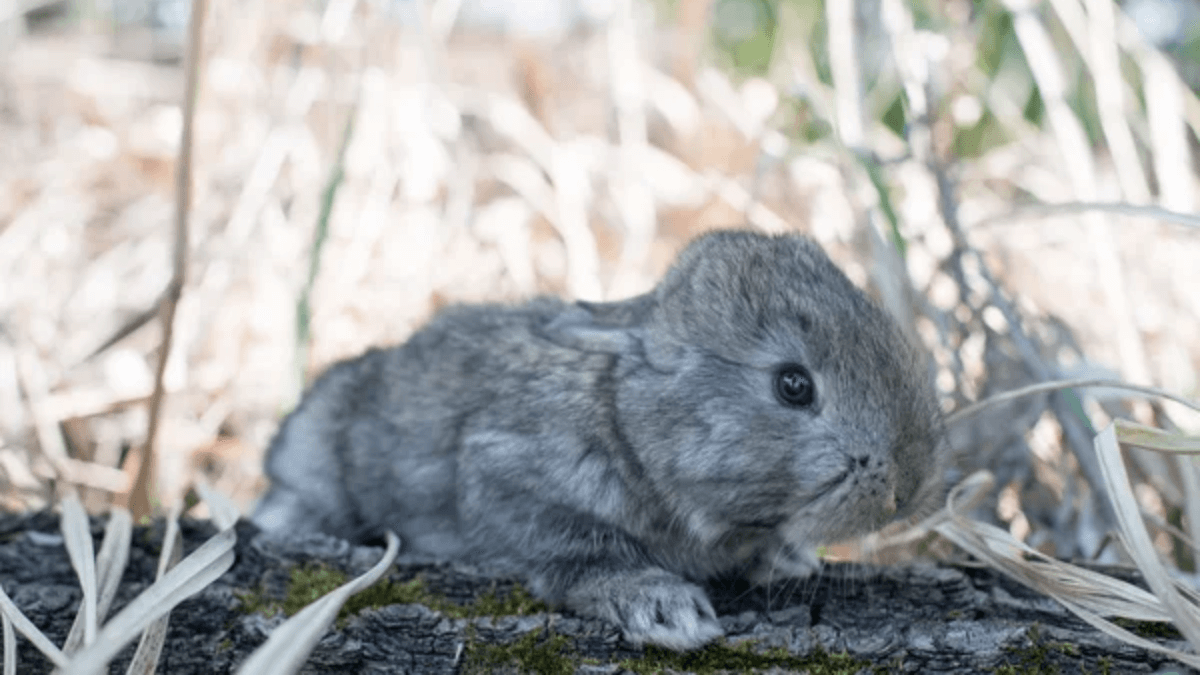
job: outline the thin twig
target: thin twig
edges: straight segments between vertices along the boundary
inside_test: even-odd
[[[164,375],[172,347],[174,320],[187,272],[188,226],[191,201],[193,128],[199,85],[200,62],[202,55],[203,24],[207,6],[206,0],[193,0],[186,65],[181,137],[176,177],[176,199],[172,277],[164,294],[161,314],[162,336],[149,412],[145,443],[139,457],[132,459],[140,453],[131,453],[131,461],[136,461],[137,472],[129,499],[129,507],[136,521],[140,521],[152,512],[156,440],[165,390]]]

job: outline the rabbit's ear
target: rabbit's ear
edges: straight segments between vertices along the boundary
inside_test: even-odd
[[[589,352],[621,354],[635,350],[642,341],[645,329],[656,304],[654,292],[615,302],[577,302],[546,325],[543,330],[544,336],[561,345]]]

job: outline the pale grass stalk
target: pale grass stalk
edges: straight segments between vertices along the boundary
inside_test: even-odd
[[[476,114],[487,120],[496,131],[511,140],[548,174],[553,170],[555,141],[537,119],[522,105],[511,97],[456,85],[447,85],[447,96],[456,108],[469,114]]]
[[[1143,508],[1139,511],[1144,520],[1152,526],[1160,530],[1177,539],[1185,545],[1189,547],[1195,548],[1196,544],[1188,534],[1181,529],[1176,527],[1162,518]],[[1174,458],[1177,459],[1191,461],[1188,457],[1179,455]]]
[[[127,675],[153,675],[165,640],[170,615],[169,611],[154,621],[143,631],[133,657],[126,671]],[[160,552],[156,574],[156,581],[161,580],[164,574],[180,560],[182,553],[182,541],[178,520],[181,515],[183,504],[182,500],[176,500],[166,518],[166,529],[162,548]]]
[[[1089,17],[1084,8],[1084,3],[1092,0],[1049,0],[1049,4],[1058,18],[1074,48],[1089,70],[1095,70],[1091,63],[1095,55],[1090,46],[1092,41],[1089,35]],[[1022,8],[1028,5],[1022,2]]]
[[[536,164],[523,156],[506,153],[493,153],[485,159],[484,169],[499,181],[505,184],[550,222],[557,230],[558,213],[555,208],[554,194],[553,189],[546,180]]]
[[[793,229],[787,221],[768,207],[755,200],[752,194],[733,179],[714,170],[709,170],[704,173],[704,179],[708,190],[720,198],[733,208],[744,214],[749,224],[766,233],[781,233]]]
[[[1164,55],[1154,50],[1133,54],[1141,70],[1155,174],[1159,184],[1160,204],[1165,208],[1180,211],[1192,211],[1195,207],[1194,188],[1196,177],[1193,168],[1192,150],[1184,120],[1185,112],[1184,93],[1191,94],[1181,82],[1175,68]]]
[[[785,136],[767,127],[762,112],[749,109],[744,99],[732,86],[727,76],[710,67],[700,72],[695,81],[697,91],[703,101],[720,111],[724,116],[747,140],[757,144],[764,157],[776,161],[788,154],[791,145]],[[737,210],[745,217],[747,222],[767,232],[782,232],[792,229],[785,220],[761,203],[756,194],[758,182],[758,172],[756,172],[754,190],[747,190],[733,178],[719,174],[714,168],[704,172],[709,191],[714,192],[727,204]],[[761,157],[758,166],[764,166]]]
[[[784,45],[787,63],[791,78],[801,91],[803,100],[811,106],[815,117],[832,123],[837,110],[836,93],[832,87],[824,84],[821,80],[815,63],[808,49],[802,45]]]
[[[646,69],[637,43],[632,0],[617,0],[614,14],[607,31],[607,51],[610,73],[610,92],[616,113],[619,144],[617,164],[608,174],[615,204],[624,224],[626,235],[618,264],[618,271],[611,283],[608,296],[623,297],[641,289],[637,271],[644,268],[657,230],[657,215],[653,196],[639,170],[640,158],[645,154],[647,145],[647,125],[645,112],[647,95],[643,74]]]
[[[1090,202],[1064,202],[1019,207],[1011,211],[986,217],[971,226],[971,230],[991,227],[1009,221],[1037,218],[1053,217],[1059,215],[1085,213],[1091,211],[1098,211],[1128,217],[1144,218],[1186,227],[1200,229],[1200,216],[1153,206],[1118,203]]]
[[[181,563],[168,571],[171,561],[177,561],[183,548],[177,525],[183,502],[177,502],[170,514],[156,582],[142,593],[101,630],[94,643],[78,654],[68,656],[56,648],[13,607],[0,587],[0,612],[11,618],[38,649],[68,673],[98,673],[105,669],[109,660],[140,632],[143,638],[131,664],[129,673],[153,673],[165,633],[165,617],[174,606],[211,584],[232,565],[239,509],[228,499],[201,481],[195,487],[209,507],[211,518],[221,531]],[[110,606],[128,557],[132,518],[128,511],[116,508],[111,515],[98,563],[101,588],[98,603],[98,614],[102,617]],[[163,624],[143,632],[143,628],[151,624]],[[37,634],[28,633],[25,624]],[[73,640],[69,634],[66,645]]]
[[[958,504],[965,488],[977,490],[990,488],[991,475],[986,473],[986,480],[980,481],[976,473],[951,491],[944,513],[937,515],[933,529],[989,566],[1058,601],[1071,612],[1100,631],[1140,648],[1166,655],[1195,667],[1200,666],[1200,659],[1196,655],[1168,648],[1136,636],[1102,617],[1120,617],[1144,621],[1170,621],[1175,616],[1157,591],[1153,594],[1138,587],[1097,572],[1051,558],[1015,539],[1006,530],[959,515],[963,508]],[[1132,500],[1132,492],[1127,482],[1123,485],[1109,484],[1109,494],[1123,494]],[[1168,578],[1165,582],[1178,592],[1191,594],[1186,588]]]
[[[1141,70],[1156,171],[1159,184],[1161,203],[1164,207],[1179,211],[1190,211],[1194,209],[1194,174],[1191,161],[1191,151],[1184,125],[1189,126],[1195,134],[1200,135],[1200,99],[1182,80],[1175,68],[1163,54],[1148,43],[1129,17],[1118,11],[1116,32],[1118,41],[1122,48],[1133,57]]]
[[[482,166],[480,154],[460,139],[456,149],[455,163],[458,168],[449,178],[446,188],[446,195],[443,218],[449,232],[464,230],[470,222],[476,198],[476,187]],[[455,115],[461,118],[461,111],[455,110]]]
[[[600,261],[595,238],[589,226],[589,207],[593,196],[589,186],[589,178],[581,162],[575,156],[576,150],[569,145],[559,143],[554,146],[551,175],[553,180],[556,218],[552,223],[557,225],[558,233],[566,249],[568,293],[575,299],[604,300],[599,274]]]
[[[327,44],[340,44],[344,38],[358,0],[332,0],[326,4],[322,17],[320,28],[320,36],[322,41]]]
[[[57,647],[35,626],[23,615],[11,600],[0,584],[0,612],[4,617],[6,625],[13,628],[31,642],[46,658],[59,667],[65,667],[69,662],[69,658]],[[12,649],[7,648],[8,640],[6,635],[6,655],[11,654],[15,661],[15,643]]]
[[[595,238],[588,224],[588,208],[591,197],[586,172],[570,144],[556,142],[541,124],[521,105],[507,96],[477,93],[448,87],[447,93],[460,109],[475,110],[488,119],[496,131],[507,136],[550,176],[553,183],[553,218],[549,219],[564,244],[567,261],[567,290],[573,298],[599,300],[603,294],[599,276],[599,255]]]
[[[113,493],[120,493],[128,490],[131,484],[130,478],[118,469],[71,458],[65,458],[57,462],[50,461],[49,471],[45,471],[40,467],[35,465],[31,469],[40,477],[53,480],[60,480],[71,485],[98,489]]]
[[[93,545],[88,517],[74,490],[70,490],[61,501],[62,514],[60,520],[60,526],[69,558],[79,580],[83,596],[79,611],[83,618],[83,644],[85,648],[95,641],[97,630],[97,579]]]
[[[1066,86],[1061,62],[1045,27],[1033,11],[1021,0],[1004,0],[1004,4],[1013,12],[1014,31],[1029,64],[1046,108],[1047,116],[1070,176],[1076,198],[1087,202],[1096,201],[1097,189],[1093,159],[1083,127],[1066,102]],[[1137,381],[1148,381],[1150,372],[1143,344],[1135,322],[1125,319],[1133,315],[1125,287],[1123,267],[1106,219],[1095,213],[1087,213],[1084,218],[1097,265],[1096,274],[1111,311],[1118,320],[1113,322],[1122,368],[1127,376]]]
[[[1195,461],[1191,457],[1183,456],[1175,456],[1173,458],[1183,493],[1182,506],[1184,514],[1186,518],[1187,530],[1181,538],[1191,547],[1194,559],[1200,560],[1200,540],[1195,536],[1200,527],[1200,472]]]
[[[1177,211],[1190,211],[1193,207],[1193,174],[1190,161],[1190,148],[1182,126],[1189,117],[1186,104],[1191,103],[1190,121],[1194,130],[1200,135],[1200,102],[1181,80],[1170,62],[1156,49],[1148,44],[1120,7],[1107,0],[1083,0],[1089,6],[1086,15],[1079,0],[1049,0],[1075,47],[1094,76],[1102,126],[1113,154],[1114,165],[1126,197],[1134,201],[1148,201],[1149,187],[1136,152],[1129,153],[1134,143],[1124,116],[1125,106],[1122,102],[1127,85],[1120,74],[1117,45],[1133,57],[1141,70],[1154,163],[1162,205]],[[1147,200],[1135,199],[1144,186]]]
[[[94,644],[76,654],[65,668],[67,675],[97,674],[106,671],[108,662],[151,623],[188,598],[204,589],[228,570],[234,562],[233,548],[236,541],[235,529],[229,528],[220,531],[133,600],[100,630]]]
[[[704,68],[695,78],[696,90],[701,100],[717,109],[742,135],[747,140],[754,140],[760,135],[761,123],[754,119],[743,106],[743,102],[727,76],[714,68]]]
[[[908,104],[907,123],[905,132],[908,148],[935,192],[948,182],[939,180],[938,172],[942,170],[934,151],[927,93],[930,67],[926,51],[915,31],[912,14],[901,0],[882,0],[882,23],[888,34],[896,69],[902,84]],[[872,272],[885,307],[898,319],[909,339],[919,342],[916,326],[917,320],[912,286],[903,257],[898,252],[894,241],[884,239],[880,234],[891,228],[882,219],[878,209],[873,209],[870,216],[874,222],[870,229],[873,254]],[[946,223],[935,217],[940,211],[933,208],[929,224],[945,227]]]
[[[1043,382],[1000,393],[983,400],[972,403],[948,415],[944,421],[947,426],[954,425],[990,406],[1028,396],[1071,388],[1101,387],[1125,390],[1139,393],[1148,396],[1158,397],[1173,401],[1194,410],[1200,411],[1200,404],[1185,397],[1157,388],[1131,384],[1122,381],[1103,378],[1078,378]]]
[[[237,249],[245,245],[256,224],[260,211],[266,203],[270,192],[282,170],[290,149],[294,144],[295,130],[291,124],[285,124],[270,131],[246,180],[238,197],[226,227],[225,236],[231,249]],[[297,81],[304,81],[303,77],[298,77]]]
[[[691,91],[678,80],[667,75],[648,63],[643,63],[643,77],[646,83],[646,89],[650,102],[680,138],[691,139],[700,128],[701,113],[699,105]]]
[[[233,530],[241,516],[240,509],[228,496],[212,487],[203,478],[198,477],[194,484],[194,488],[209,509],[209,517],[220,530]]]
[[[889,35],[896,68],[901,80],[908,106],[908,145],[919,161],[928,161],[931,147],[930,131],[927,120],[928,108],[926,92],[929,76],[929,67],[922,46],[916,37],[912,14],[902,0],[882,0],[882,16],[883,24]]]
[[[109,611],[128,561],[132,532],[132,516],[128,510],[114,507],[110,512],[103,539],[96,560],[98,590],[97,597],[97,621],[103,622]],[[69,655],[74,654],[82,644],[84,625],[82,611],[77,617],[62,647],[63,652]]]
[[[431,0],[428,17],[428,27],[433,38],[438,41],[443,41],[447,38],[457,19],[463,0]]]
[[[1122,445],[1158,452],[1191,455],[1200,454],[1200,437],[1183,435],[1140,424],[1131,420],[1117,419],[1112,422],[1116,426]],[[1193,404],[1193,409],[1200,409]]]
[[[1095,439],[1096,450],[1101,459],[1101,467],[1109,484],[1109,491],[1117,517],[1122,541],[1150,587],[1169,611],[1172,621],[1195,649],[1200,648],[1200,612],[1196,605],[1195,592],[1183,593],[1176,581],[1171,578],[1158,556],[1144,523],[1127,474],[1119,445],[1126,437],[1137,443],[1145,442],[1143,435],[1135,430],[1125,431],[1125,425],[1114,425],[1107,426]],[[1192,657],[1188,662],[1195,667],[1200,667],[1200,659]]]
[[[1085,0],[1089,22],[1090,51],[1091,57],[1089,63],[1093,75],[1100,121],[1112,158],[1112,162],[1125,200],[1139,204],[1150,202],[1150,190],[1129,125],[1130,111],[1124,97],[1125,84],[1120,69],[1115,30],[1114,6],[1112,0]]]
[[[835,99],[836,128],[840,140],[845,147],[860,148],[864,142],[863,100],[861,78],[856,50],[856,11],[858,3],[850,0],[827,3],[825,8],[828,34],[828,49]]]
[[[952,491],[946,508],[948,512],[933,529],[961,548],[992,568],[1058,600],[1108,616],[1119,616],[1142,621],[1166,621],[1169,617],[1156,596],[1136,586],[1101,573],[1067,563],[1045,555],[1016,539],[1005,529],[961,516],[963,508],[959,502],[961,484]],[[977,480],[982,473],[985,480],[971,487],[990,491],[993,477],[986,471],[971,476]]]
[[[350,597],[376,583],[391,566],[399,550],[399,539],[393,532],[387,531],[387,549],[378,563],[365,573],[328,593],[306,607],[274,630],[266,642],[247,658],[238,670],[238,674],[253,675],[267,672],[278,675],[286,675],[297,672],[303,666],[312,650],[336,618],[341,608]]]
[[[113,492],[119,492],[128,488],[130,481],[124,473],[116,469],[78,460],[68,456],[66,446],[59,429],[60,419],[53,414],[49,399],[47,376],[40,360],[30,348],[17,348],[14,353],[18,379],[32,417],[39,448],[53,470],[53,477],[70,484],[96,488]]]
[[[33,420],[39,448],[57,474],[63,476],[69,471],[65,467],[69,460],[65,443],[58,429],[58,421],[49,416],[45,403],[48,393],[48,384],[45,372],[40,361],[30,348],[18,348],[15,355],[18,375],[21,387],[24,392]]]
[[[0,612],[0,628],[2,628],[2,636],[3,640],[2,645],[4,653],[3,664],[3,671],[4,675],[16,675],[16,643],[15,632],[7,613]]]

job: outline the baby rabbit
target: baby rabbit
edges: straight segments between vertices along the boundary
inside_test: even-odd
[[[939,496],[941,432],[937,401],[922,360],[890,318],[853,285],[814,242],[799,235],[767,236],[738,230],[705,235],[689,245],[659,285],[647,294],[610,304],[540,299],[518,306],[463,306],[445,310],[401,346],[370,351],[329,368],[282,424],[265,461],[272,484],[253,520],[270,534],[313,530],[360,541],[391,528],[415,554],[487,564],[523,577],[541,599],[618,623],[629,641],[689,650],[723,634],[713,608],[697,582],[732,571],[756,580],[809,575],[818,566],[812,547],[869,531],[930,506]]]

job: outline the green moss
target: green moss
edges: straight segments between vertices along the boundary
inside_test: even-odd
[[[473,616],[489,616],[493,618],[512,615],[528,615],[549,612],[550,608],[531,594],[522,585],[515,585],[510,592],[502,596],[497,594],[494,588],[483,594],[473,602]]]
[[[323,565],[304,565],[295,567],[291,571],[287,593],[281,605],[284,615],[290,617],[321,597],[347,582],[347,578],[344,573]]]
[[[512,669],[519,673],[535,673],[539,675],[569,675],[574,672],[578,658],[574,651],[570,648],[568,638],[542,630],[535,630],[528,633],[514,643],[506,645],[480,645],[474,642],[473,635],[469,636],[467,653],[463,663],[463,674],[490,673],[500,670],[505,671]]]
[[[483,616],[526,615],[549,611],[546,605],[535,598],[522,586],[516,585],[507,593],[498,593],[494,587],[466,605],[456,604],[442,595],[430,591],[425,580],[418,576],[406,582],[395,582],[385,579],[352,596],[343,606],[338,615],[339,625],[366,608],[376,608],[399,604],[419,604],[452,618],[466,619]],[[311,603],[345,583],[348,579],[344,573],[324,565],[305,565],[292,568],[284,600],[279,601],[271,597],[262,588],[237,592],[244,613],[260,613],[270,616],[282,611],[284,615],[290,617]]]
[[[250,590],[235,590],[234,594],[240,603],[240,612],[247,614],[262,614],[269,617],[279,612],[279,603],[269,597],[262,588]]]
[[[1057,675],[1062,672],[1060,668],[1053,658],[1055,654],[1078,658],[1080,654],[1077,646],[1069,643],[1042,640],[1039,624],[1035,623],[1027,631],[1029,645],[1025,647],[1012,647],[1007,650],[1015,658],[1015,662],[995,669],[996,675],[1016,675],[1020,674],[1043,675]],[[1085,672],[1081,663],[1081,672]]]
[[[421,604],[432,610],[454,618],[463,618],[467,616],[467,608],[449,601],[444,596],[430,592],[424,579],[419,576],[408,581],[399,583],[388,580],[381,581],[353,596],[343,607],[339,615],[339,620],[347,618],[367,608],[377,608],[397,604]]]
[[[804,657],[792,655],[783,648],[773,648],[761,651],[755,651],[756,641],[746,641],[732,645],[722,639],[701,649],[690,652],[680,653],[652,646],[646,648],[642,658],[624,660],[619,665],[625,669],[641,675],[650,675],[671,672],[685,671],[703,675],[727,672],[737,672],[741,673],[772,669],[799,670],[815,675],[829,675],[852,674],[873,666],[870,662],[857,659],[846,654],[831,654],[819,648]]]
[[[1159,639],[1180,640],[1184,639],[1182,635],[1172,623],[1164,622],[1138,621],[1124,618],[1115,618],[1111,621],[1118,626],[1140,637],[1151,639]]]
[[[285,616],[290,617],[312,602],[346,582],[346,574],[323,565],[304,565],[295,567],[290,571],[286,594],[282,601],[272,597],[262,588],[234,592],[241,603],[241,610],[245,613],[260,613],[270,617],[282,611]]]

